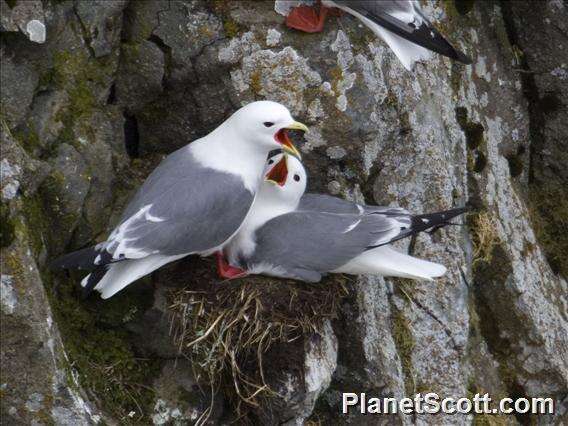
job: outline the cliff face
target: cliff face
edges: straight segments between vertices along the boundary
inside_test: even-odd
[[[1,413],[6,424],[91,424],[103,419],[108,423],[229,422],[238,412],[252,422],[298,424],[308,419],[324,423],[375,424],[377,419],[354,413],[340,418],[341,392],[366,392],[375,396],[398,396],[430,391],[449,397],[488,392],[492,397],[551,396],[557,400],[557,418],[534,418],[538,424],[548,424],[566,414],[568,383],[567,217],[566,98],[568,89],[566,8],[561,1],[470,2],[438,1],[425,3],[426,12],[451,40],[475,59],[472,66],[463,67],[438,57],[408,73],[384,44],[348,16],[330,19],[323,34],[309,35],[287,30],[272,1],[1,1],[2,199],[2,348]],[[310,176],[309,189],[369,203],[399,205],[417,213],[470,204],[474,208],[463,227],[448,227],[432,235],[425,234],[398,247],[448,267],[448,275],[432,284],[368,277],[331,277],[314,286],[261,278],[218,284],[211,260],[185,259],[160,270],[110,300],[79,300],[76,275],[52,274],[45,265],[53,257],[104,238],[134,190],[165,155],[212,130],[243,103],[261,99],[281,101],[310,128],[301,147]],[[474,421],[526,423],[529,417],[415,415],[380,419],[397,423],[462,424]]]

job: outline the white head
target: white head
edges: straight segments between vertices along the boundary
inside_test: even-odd
[[[226,255],[232,264],[237,264],[241,255],[246,256],[253,252],[256,245],[254,234],[257,229],[267,222],[275,217],[292,212],[296,209],[302,196],[305,192],[307,176],[304,167],[296,157],[280,153],[268,159],[263,173],[263,180],[251,210],[238,233],[225,248]]]
[[[237,130],[240,134],[247,135],[246,139],[249,144],[251,142],[267,153],[272,150],[279,149],[283,149],[295,155],[300,156],[286,133],[287,129],[307,131],[307,127],[303,124],[294,120],[287,108],[278,103],[270,101],[258,101],[249,104],[241,108],[234,113],[226,123]]]
[[[307,175],[304,167],[297,157],[283,153],[268,158],[264,174],[264,180],[261,186],[258,196],[261,200],[265,199],[278,204],[283,207],[288,207],[290,211],[295,210],[299,203],[306,189],[307,181]]]

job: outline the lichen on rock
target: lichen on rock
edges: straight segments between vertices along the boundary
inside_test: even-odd
[[[179,424],[208,420],[212,425],[238,421],[236,409],[256,424],[367,424],[373,420],[405,424],[502,424],[502,416],[397,415],[370,419],[355,411],[341,417],[341,392],[350,391],[400,398],[430,391],[456,398],[484,391],[496,397],[553,397],[559,407],[568,389],[567,341],[566,178],[565,63],[565,7],[558,1],[542,2],[537,9],[528,1],[494,3],[450,0],[424,3],[426,13],[454,44],[474,58],[470,67],[437,56],[408,73],[387,46],[348,14],[328,17],[323,33],[305,34],[285,27],[281,13],[294,2],[164,1],[1,1],[1,208],[2,422],[29,424]],[[101,241],[113,228],[130,196],[165,155],[210,132],[240,106],[258,98],[282,102],[311,128],[300,143],[312,191],[325,192],[362,202],[401,206],[418,213],[468,204],[473,208],[461,227],[453,226],[397,244],[395,248],[446,265],[448,274],[431,284],[376,277],[330,277],[317,286],[260,277],[219,284],[212,260],[188,258],[163,268],[108,301],[79,299],[78,274],[52,273],[47,265],[54,256]],[[506,418],[507,422],[546,424],[561,421],[557,416]]]

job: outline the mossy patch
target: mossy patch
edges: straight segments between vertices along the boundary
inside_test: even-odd
[[[222,19],[224,32],[227,38],[233,38],[242,32],[243,28],[231,17],[230,12],[230,2],[225,0],[212,0],[212,9],[214,13]]]
[[[48,294],[54,315],[65,343],[65,347],[71,363],[70,367],[77,371],[80,384],[99,401],[102,408],[123,424],[135,424],[148,423],[154,400],[154,392],[151,386],[152,380],[160,369],[162,362],[156,359],[149,359],[137,353],[132,343],[134,337],[125,328],[125,323],[136,320],[152,303],[152,288],[142,292],[139,288],[128,289],[106,301],[94,296],[85,301],[80,301],[79,277],[66,278],[58,276],[57,285],[49,274],[43,273],[44,281],[48,283]]]
[[[104,106],[103,100],[97,98],[97,94],[106,90],[111,80],[115,65],[114,56],[94,59],[85,51],[80,50],[75,52],[61,51],[54,54],[53,69],[46,75],[55,87],[65,91],[69,97],[68,105],[60,111],[55,118],[63,124],[59,139],[63,142],[75,144],[75,127],[78,122],[84,127],[85,133],[93,133],[86,123],[95,108]]]
[[[262,75],[260,70],[255,70],[250,76],[250,81],[249,85],[252,92],[256,95],[260,95],[262,90]]]
[[[545,184],[540,184],[536,182],[529,183],[529,211],[533,227],[538,241],[542,247],[549,263],[554,272],[562,275],[568,278],[568,234],[565,232],[568,227],[568,192],[565,186],[554,182],[548,182]]]
[[[414,376],[415,376],[412,363],[412,354],[415,344],[410,324],[408,320],[400,309],[393,307],[391,321],[392,319],[392,335],[401,361],[401,365],[404,376],[405,390],[406,395],[411,395],[415,393],[415,383]]]
[[[526,322],[522,315],[523,314],[510,309],[510,304],[515,302],[510,300],[516,294],[506,293],[503,289],[513,270],[512,261],[503,245],[499,243],[493,246],[488,262],[480,262],[473,265],[475,308],[479,319],[479,329],[493,357],[498,363],[497,371],[500,380],[503,384],[506,396],[516,399],[528,397],[518,377],[519,367],[515,350],[518,345],[515,333],[527,335],[519,326]],[[483,416],[478,420],[485,422],[479,424],[501,424],[502,417],[492,416]],[[532,424],[530,415],[516,414],[516,420],[521,424]]]
[[[228,38],[232,38],[236,37],[239,33],[240,31],[240,27],[234,20],[230,19],[227,19],[223,21],[223,26],[225,34]]]
[[[33,129],[29,122],[27,123],[12,133],[13,137],[17,140],[27,153],[34,155],[39,155],[42,145],[38,135]]]
[[[50,218],[50,225],[52,232],[47,233],[48,239],[48,248],[58,247],[60,250],[65,245],[66,241],[62,240],[75,226],[80,216],[80,211],[72,210],[65,205],[65,200],[60,195],[65,193],[66,183],[65,176],[59,171],[53,171],[42,183],[38,191],[40,198],[35,200],[33,205],[29,205],[36,209],[35,218],[44,217]]]
[[[26,196],[22,198],[21,210],[26,224],[22,224],[21,229],[26,235],[34,256],[34,257],[38,257],[44,246],[44,235],[49,228],[49,224],[47,220],[42,202],[37,193],[30,196]],[[32,232],[27,232],[28,228]]]
[[[15,226],[13,221],[10,215],[10,210],[7,204],[2,202],[0,205],[0,247],[4,248],[10,246],[13,241],[15,237]]]
[[[456,28],[466,25],[474,25],[476,24],[474,15],[469,13],[473,8],[474,4],[474,0],[440,0],[440,6],[444,9],[447,19],[437,25],[442,34],[446,36],[450,36],[454,33]],[[451,40],[452,40],[452,37],[447,37]]]
[[[481,414],[475,413],[473,419],[472,426],[505,426],[510,424],[506,416],[502,415],[494,414]],[[486,391],[481,388],[471,379],[470,379],[467,390],[467,399],[473,400],[476,394],[483,395],[487,393]],[[496,398],[495,394],[490,396],[495,399]]]
[[[36,93],[42,91],[46,90],[55,85],[56,79],[56,73],[54,68],[49,68],[41,73],[39,77],[38,84],[36,88]]]
[[[453,97],[457,99],[461,85],[464,76],[463,75],[464,71],[463,66],[452,61],[451,68],[450,80],[450,84],[452,91]]]

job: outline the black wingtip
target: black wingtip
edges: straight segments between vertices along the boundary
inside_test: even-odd
[[[457,50],[455,50],[455,53],[456,55],[454,59],[459,62],[464,64],[465,65],[470,65],[474,62],[473,61],[470,57],[463,53]]]
[[[86,284],[82,289],[81,300],[87,299],[92,292],[95,287],[98,283],[104,276],[108,270],[108,265],[102,265],[95,268],[90,274]]]
[[[459,207],[452,209],[448,210],[442,213],[445,213],[452,218],[468,212],[472,210],[471,209],[469,206],[462,206],[464,207]]]
[[[415,235],[421,232],[426,232],[430,233],[451,224],[449,221],[454,218],[472,210],[472,208],[468,206],[464,206],[448,210],[411,216],[411,227],[403,230],[395,237],[388,241],[380,244],[367,247],[368,250],[392,243],[399,240]]]
[[[112,255],[105,251],[99,251],[94,247],[87,247],[82,249],[63,255],[49,262],[48,266],[50,270],[68,269],[91,270],[96,267],[95,261],[99,255],[100,257],[100,263],[110,263],[112,260]]]

